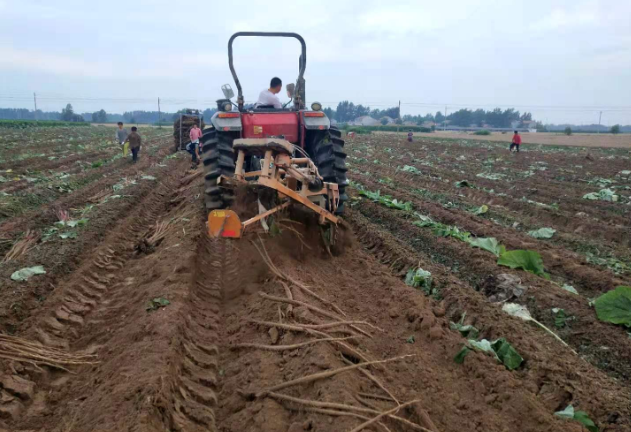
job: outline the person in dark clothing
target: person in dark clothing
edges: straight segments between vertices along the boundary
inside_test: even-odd
[[[133,163],[137,163],[139,150],[140,150],[142,140],[140,136],[137,131],[137,127],[133,126],[131,129],[132,132],[130,133],[125,142],[129,142],[129,146],[132,152]]]
[[[516,152],[519,152],[520,147],[521,143],[521,137],[518,132],[519,131],[514,131],[514,135],[512,139],[512,142],[509,149],[512,153],[514,147],[515,149],[516,147]]]
[[[407,137],[407,141],[409,142],[413,142],[413,132],[410,130],[408,133]]]

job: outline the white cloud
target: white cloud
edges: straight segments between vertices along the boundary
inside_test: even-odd
[[[556,30],[569,27],[576,27],[598,23],[597,17],[593,12],[583,11],[570,12],[560,9],[555,9],[548,15],[535,22],[531,27],[532,30],[538,30],[542,31],[551,30]]]
[[[307,88],[310,96],[330,103],[349,98],[356,103],[395,104],[400,97],[405,102],[453,104],[546,105],[585,105],[592,96],[601,104],[624,104],[630,99],[629,74],[631,35],[631,1],[611,0],[443,0],[439,2],[421,2],[417,0],[321,0],[317,2],[252,0],[240,3],[202,2],[185,9],[168,0],[111,0],[107,2],[20,0],[0,0],[0,42],[0,59],[0,92],[57,92],[88,97],[131,95],[151,99],[155,97],[212,100],[220,96],[219,85],[233,80],[228,69],[227,40],[236,31],[298,31],[308,43]],[[288,40],[244,38],[235,43],[235,65],[247,97],[254,98],[275,74],[287,82],[296,79],[299,44]]]
[[[64,75],[100,78],[111,76],[113,72],[113,68],[108,64],[85,60],[72,56],[52,54],[33,50],[18,50],[8,47],[0,47],[0,69],[5,70],[10,70],[36,72],[44,72],[56,75]]]

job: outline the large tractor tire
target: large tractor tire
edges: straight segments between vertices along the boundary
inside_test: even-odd
[[[235,170],[235,159],[232,146],[233,140],[237,137],[234,133],[218,132],[214,129],[205,132],[201,139],[202,147],[202,154],[201,156],[204,167],[205,183],[205,203],[206,207],[209,211],[217,209],[221,209],[229,207],[234,198],[232,193],[229,189],[223,188],[218,185],[218,181],[221,175],[232,177]]]
[[[345,189],[348,183],[346,175],[347,171],[345,160],[347,156],[344,150],[344,143],[341,132],[336,127],[331,127],[327,132],[319,132],[314,135],[313,140],[308,151],[312,159],[316,165],[320,174],[326,182],[334,183],[338,184],[340,197],[340,203],[335,213],[339,215],[343,214],[345,203],[348,199]]]

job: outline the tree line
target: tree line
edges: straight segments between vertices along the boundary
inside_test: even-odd
[[[32,110],[21,108],[0,108],[0,119],[15,120],[48,120],[78,122],[109,123],[116,123],[121,121],[125,123],[131,123],[154,124],[160,121],[164,123],[171,123],[178,119],[180,113],[186,113],[185,109],[174,112],[143,111],[144,110],[127,111],[122,114],[116,113],[108,113],[103,109],[93,112],[86,112],[79,114],[75,112],[71,104],[67,104],[61,111],[47,111],[37,110],[37,113]],[[205,122],[209,123],[212,116],[217,110],[208,108],[202,111]]]
[[[399,107],[392,107],[384,109],[375,109],[348,101],[338,102],[336,109],[329,107],[322,109],[328,117],[342,123],[348,123],[362,116],[369,116],[385,124],[389,123],[388,117],[398,123],[406,122],[421,125],[426,122],[434,122],[437,127],[446,124],[453,126],[470,127],[470,126],[508,128],[515,122],[521,123],[533,120],[532,114],[528,112],[521,113],[513,108],[504,109],[496,108],[492,110],[476,109],[461,109],[451,113],[446,116],[440,111],[423,115],[404,115],[400,117]],[[185,108],[174,113],[137,110],[120,113],[108,113],[103,109],[93,112],[76,113],[70,103],[59,111],[48,112],[40,110],[34,111],[22,108],[0,108],[0,119],[15,120],[51,120],[75,122],[114,123],[121,121],[127,123],[155,124],[159,122],[166,123],[171,123],[178,119],[180,113],[186,113]],[[603,125],[547,125],[537,122],[535,127],[540,131],[563,131],[569,127],[572,131],[581,132],[596,131],[617,133],[621,132],[626,133],[631,132],[631,125],[615,125],[611,128]],[[208,108],[202,111],[204,121],[208,124],[212,116],[217,110]]]
[[[347,123],[363,116],[369,116],[376,120],[381,120],[388,117],[396,121],[398,119],[402,122],[410,122],[420,125],[426,122],[433,122],[441,126],[445,121],[448,125],[466,127],[474,126],[481,127],[486,125],[490,127],[506,128],[511,127],[514,122],[532,121],[532,114],[528,112],[521,113],[513,108],[504,109],[498,108],[491,110],[478,109],[474,110],[468,109],[460,109],[445,116],[444,112],[438,111],[434,114],[430,113],[423,115],[405,115],[400,118],[399,107],[392,107],[384,109],[375,109],[348,101],[338,102],[336,109],[329,107],[323,109],[327,116],[341,123]]]

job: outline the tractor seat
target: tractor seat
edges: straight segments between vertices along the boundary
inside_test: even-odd
[[[291,155],[293,154],[294,148],[293,144],[284,139],[278,138],[248,138],[244,139],[235,139],[233,143],[233,149],[238,150],[244,150],[247,154],[264,155],[266,150],[270,150]]]

